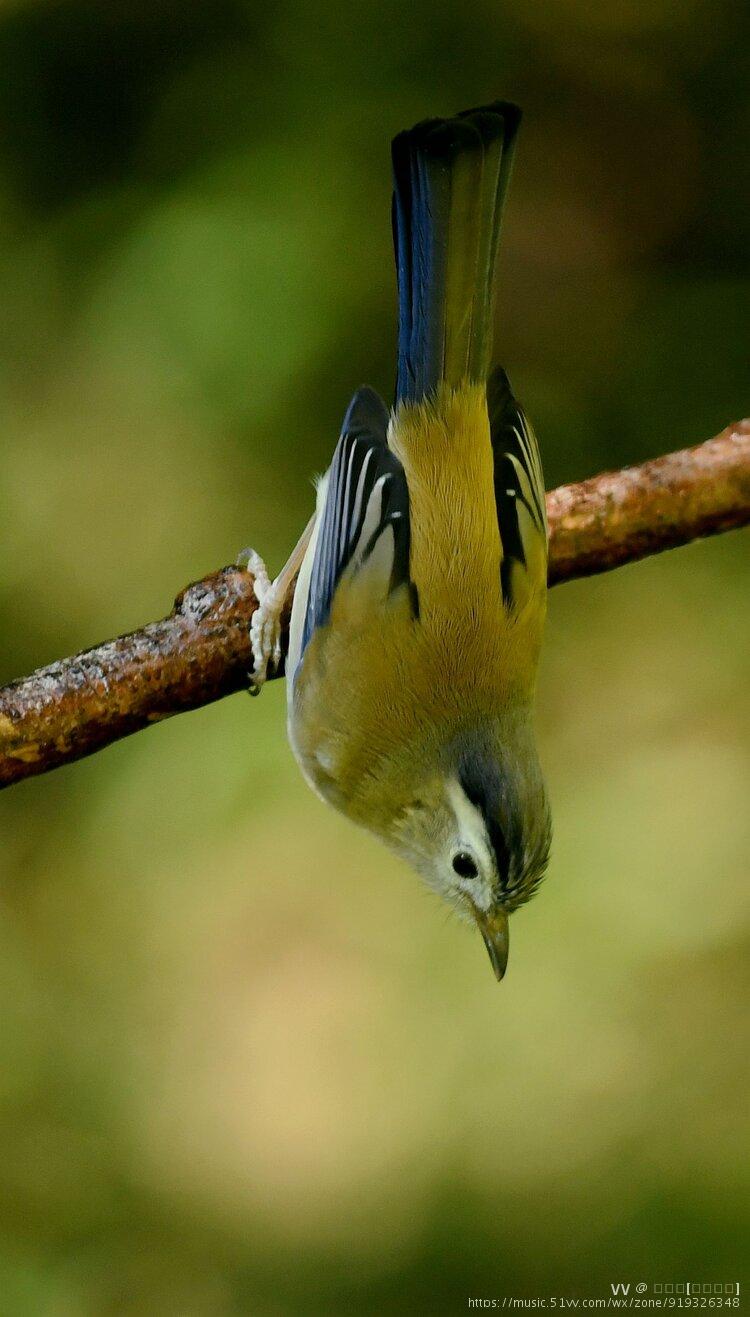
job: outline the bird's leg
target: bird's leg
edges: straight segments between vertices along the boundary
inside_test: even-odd
[[[311,538],[315,522],[313,515],[283,569],[275,579],[271,581],[264,561],[256,551],[250,548],[244,550],[238,555],[237,564],[253,574],[257,606],[251,618],[249,631],[253,661],[253,669],[250,675],[250,694],[258,695],[268,675],[269,663],[275,673],[278,669],[281,661],[282,615],[287,596],[299,571]]]

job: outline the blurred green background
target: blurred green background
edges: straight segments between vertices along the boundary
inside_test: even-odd
[[[510,975],[498,989],[479,939],[450,919],[396,860],[314,800],[300,780],[283,737],[283,684],[183,717],[0,797],[0,1312],[4,1315],[460,1312],[470,1297],[609,1294],[609,1282],[734,1281],[746,1250],[750,1175],[743,1151],[748,1086],[747,673],[746,541],[730,536],[553,592],[540,693],[540,736],[557,825],[551,873],[537,900],[514,919]],[[165,613],[178,589],[253,543],[278,567],[312,507],[311,474],[326,467],[352,389],[365,380],[391,396],[396,318],[389,221],[389,137],[412,120],[508,95],[526,109],[505,231],[496,348],[539,428],[549,485],[704,439],[747,412],[750,380],[750,10],[737,0],[525,0],[253,6],[243,0],[5,3],[0,10],[0,547],[0,681]]]

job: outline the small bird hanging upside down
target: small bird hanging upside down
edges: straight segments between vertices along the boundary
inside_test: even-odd
[[[536,439],[500,368],[491,370],[494,273],[503,203],[521,111],[511,103],[498,102],[445,120],[428,120],[394,138],[393,222],[399,297],[398,367],[395,404],[391,412],[370,388],[359,389],[348,408],[330,469],[318,484],[315,515],[281,575],[270,585],[261,560],[250,554],[260,604],[251,623],[255,690],[261,688],[269,662],[279,665],[281,605],[296,574],[287,665],[289,740],[307,781],[324,800],[376,835],[413,865],[429,885],[480,928],[498,980],[507,968],[509,914],[531,897],[547,866],[552,826],[532,728],[534,691],[546,607],[547,535],[543,478]]]

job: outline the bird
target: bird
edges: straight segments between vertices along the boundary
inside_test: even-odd
[[[537,438],[501,367],[493,365],[495,274],[501,219],[521,117],[519,106],[501,100],[445,118],[427,119],[394,137],[392,219],[398,295],[398,329],[395,401],[390,409],[372,388],[358,388],[348,406],[330,467],[317,484],[315,513],[281,574],[272,582],[259,555],[248,549],[243,561],[254,574],[258,606],[251,623],[253,693],[281,662],[281,613],[287,594],[294,587],[286,664],[288,737],[305,779],[320,797],[402,856],[451,908],[480,929],[497,980],[507,971],[510,915],[533,895],[548,865],[552,826],[534,728],[535,690],[546,608],[548,536],[543,476]]]

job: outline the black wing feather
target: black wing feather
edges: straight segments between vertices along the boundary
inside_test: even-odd
[[[408,487],[403,466],[387,444],[389,413],[379,396],[370,388],[361,388],[354,396],[346,414],[329,473],[322,523],[318,536],[309,589],[302,641],[303,653],[315,629],[328,621],[335,590],[342,575],[356,556],[359,567],[365,563],[383,531],[390,526],[393,532],[394,550],[389,592],[409,581],[410,532]],[[377,515],[374,525],[363,542],[366,519],[374,498]]]
[[[489,379],[487,389],[491,436],[494,456],[494,479],[497,513],[503,552],[501,579],[504,603],[510,608],[517,606],[530,591],[543,586],[546,581],[546,552],[547,530],[545,495],[541,464],[536,437],[513,393],[504,370],[497,368]],[[540,580],[533,579],[534,574],[542,576]]]

